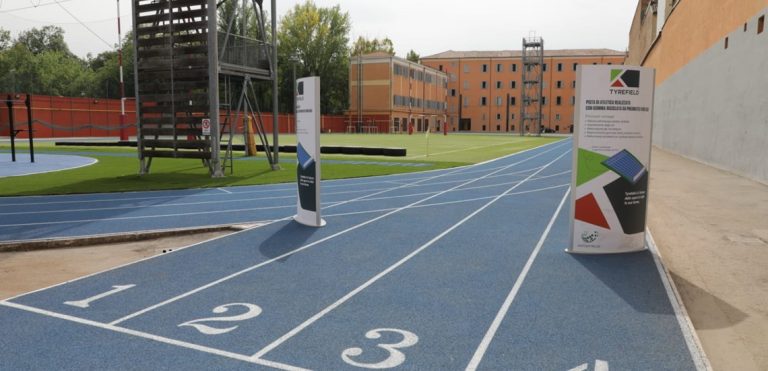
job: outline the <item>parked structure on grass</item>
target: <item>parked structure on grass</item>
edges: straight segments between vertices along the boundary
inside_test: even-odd
[[[639,0],[630,33],[628,64],[640,65],[656,68],[656,84],[654,118],[654,144],[662,148],[768,183],[768,167],[766,145],[768,134],[768,95],[764,92],[768,82],[768,34],[765,23],[768,2],[763,0]]]
[[[495,132],[519,132],[521,123],[520,108],[522,93],[522,52],[517,50],[504,51],[448,51],[421,58],[423,64],[448,74],[447,120],[450,131]],[[626,53],[608,49],[576,49],[574,50],[544,50],[542,66],[543,78],[541,86],[542,96],[541,104],[542,108],[541,125],[546,132],[570,133],[572,129],[575,98],[575,67],[580,64],[623,64]],[[521,128],[527,133],[536,129],[529,126]]]
[[[435,130],[441,130],[446,117],[447,76],[444,72],[382,52],[351,57],[349,78],[350,106],[348,113],[347,132],[358,133],[395,133],[408,131],[410,125],[414,131],[423,132],[429,127]]]

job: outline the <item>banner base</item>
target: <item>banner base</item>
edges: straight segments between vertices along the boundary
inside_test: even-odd
[[[327,224],[325,220],[324,219],[320,219],[320,221],[319,225],[318,225],[316,220],[306,221],[308,220],[304,220],[298,215],[293,216],[293,220],[300,224],[311,227],[323,227]]]
[[[568,249],[564,249],[565,252],[570,254],[577,255],[610,255],[617,254],[632,253],[648,251],[649,250],[648,246],[644,246],[643,248],[639,249],[632,250],[614,251],[587,251]]]

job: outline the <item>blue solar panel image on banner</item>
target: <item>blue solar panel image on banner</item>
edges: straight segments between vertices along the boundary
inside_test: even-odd
[[[634,184],[645,174],[646,170],[642,163],[633,155],[625,149],[617,153],[611,157],[603,161],[602,164],[617,173],[631,183]]]
[[[301,167],[305,169],[306,169],[311,165],[314,160],[311,156],[303,147],[300,143],[299,143],[297,147],[297,155],[298,161]]]

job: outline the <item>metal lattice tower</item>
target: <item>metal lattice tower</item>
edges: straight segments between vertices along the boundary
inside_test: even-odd
[[[238,122],[241,108],[248,114],[248,107],[256,106],[250,113],[259,113],[257,124],[260,138],[268,152],[269,146],[263,131],[258,106],[247,101],[248,91],[252,91],[251,79],[272,80],[272,89],[277,90],[275,35],[276,18],[272,17],[272,42],[267,41],[262,0],[243,0],[243,7],[252,6],[257,17],[255,39],[242,28],[242,34],[232,34],[230,30],[233,20],[229,19],[226,32],[219,29],[217,7],[231,0],[133,0],[134,47],[138,136],[137,140],[140,163],[140,174],[148,174],[154,157],[201,159],[214,177],[223,176],[224,168],[232,163],[232,149],[233,126]],[[221,137],[228,133],[229,142],[222,160],[221,151]],[[239,97],[236,114],[238,119],[232,120],[232,96]],[[231,89],[233,80],[243,88],[235,96]],[[210,122],[210,135],[203,135],[202,124]],[[227,108],[224,123],[220,122],[221,108]],[[277,121],[277,105],[274,101],[273,122]],[[275,168],[277,153],[269,161]],[[277,130],[273,131],[276,143]]]
[[[522,87],[521,91],[520,134],[534,133],[538,136],[541,132],[542,116],[542,97],[544,42],[542,38],[533,36],[528,38],[523,38],[522,49]]]

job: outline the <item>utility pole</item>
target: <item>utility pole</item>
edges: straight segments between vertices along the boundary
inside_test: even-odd
[[[119,129],[120,141],[127,141],[128,137],[125,128],[125,96],[124,83],[122,49],[122,38],[121,34],[120,11],[120,0],[117,0],[117,16],[118,38],[118,53],[119,75],[119,82],[121,111],[119,123],[120,127]]]

